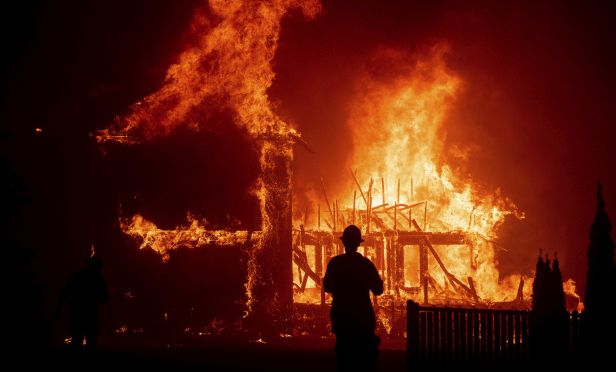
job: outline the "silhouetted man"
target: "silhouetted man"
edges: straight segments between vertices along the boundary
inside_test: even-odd
[[[67,283],[62,292],[60,299],[59,306],[62,307],[64,303],[68,304],[68,309],[69,331],[71,338],[71,345],[73,349],[80,351],[85,337],[86,342],[86,348],[90,350],[95,349],[99,330],[98,309],[99,304],[107,301],[107,291],[106,284],[100,272],[102,265],[102,260],[96,256],[92,256],[87,261],[87,268],[75,273]]]
[[[380,339],[375,335],[376,320],[369,293],[371,290],[376,296],[383,293],[383,282],[376,268],[372,262],[357,252],[358,247],[362,241],[361,232],[357,226],[351,224],[344,231],[340,238],[345,246],[345,253],[332,258],[329,262],[323,282],[325,292],[332,293],[333,299],[331,313],[332,331],[336,336],[336,353],[341,367],[356,365],[367,367],[376,361]]]

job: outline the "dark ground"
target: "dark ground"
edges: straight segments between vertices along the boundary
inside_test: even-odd
[[[268,344],[252,342],[234,343],[212,339],[198,345],[182,346],[162,346],[148,347],[140,346],[120,347],[102,346],[95,352],[74,353],[66,349],[58,349],[45,352],[39,357],[34,358],[30,355],[25,357],[20,357],[15,366],[28,370],[53,367],[62,370],[107,370],[133,368],[140,370],[212,370],[275,371],[279,370],[298,371],[336,371],[335,353],[332,351],[333,343],[332,339],[312,341],[300,340],[285,340]],[[402,345],[384,345],[378,363],[378,371],[404,371],[406,364],[406,355]]]

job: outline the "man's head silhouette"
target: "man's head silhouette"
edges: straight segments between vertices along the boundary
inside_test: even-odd
[[[345,246],[345,250],[347,253],[352,252],[356,252],[358,247],[360,243],[364,241],[361,236],[361,231],[356,225],[350,225],[344,229],[343,235],[340,238]]]

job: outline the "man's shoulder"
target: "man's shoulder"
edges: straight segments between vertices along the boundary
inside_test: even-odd
[[[368,257],[361,255],[360,256],[362,261],[372,264],[372,262]]]

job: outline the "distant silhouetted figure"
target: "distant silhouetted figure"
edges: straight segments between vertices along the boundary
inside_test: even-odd
[[[77,272],[71,277],[64,288],[60,297],[59,305],[60,309],[65,303],[68,305],[68,319],[69,331],[71,338],[71,345],[74,350],[81,350],[84,338],[86,341],[86,349],[91,350],[96,349],[96,343],[99,331],[99,304],[106,302],[108,298],[106,284],[99,270],[102,266],[102,260],[96,256],[92,256],[87,261],[87,268]]]
[[[340,238],[345,246],[345,254],[334,257],[329,261],[323,283],[325,291],[332,294],[333,298],[331,313],[332,331],[336,336],[336,350],[339,366],[343,368],[369,368],[376,362],[380,340],[375,334],[376,320],[369,293],[371,290],[376,296],[383,293],[383,282],[376,268],[372,262],[357,252],[358,247],[362,241],[361,232],[357,226],[351,224],[344,231]]]

